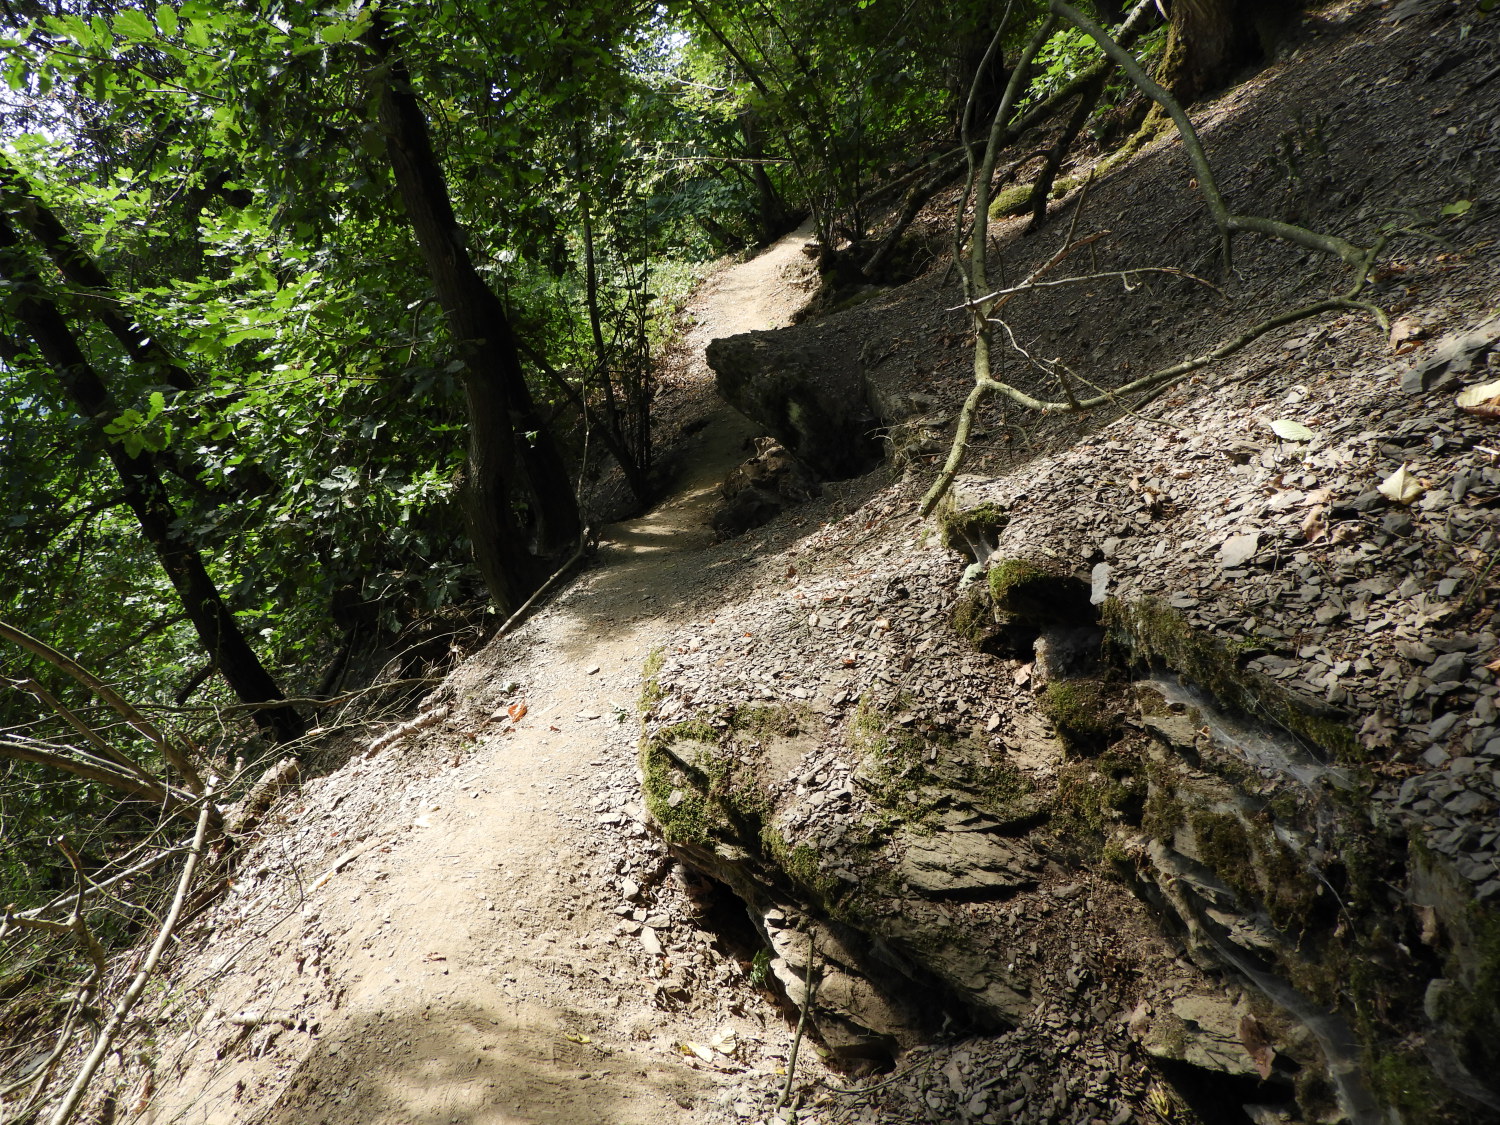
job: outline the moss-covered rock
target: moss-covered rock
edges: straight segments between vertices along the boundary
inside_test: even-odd
[[[1346,763],[1359,763],[1364,756],[1344,713],[1316,701],[1296,696],[1272,680],[1241,667],[1237,654],[1228,646],[1193,628],[1180,614],[1156,600],[1144,599],[1130,603],[1108,598],[1100,612],[1110,641],[1123,661],[1149,667],[1164,667],[1188,678],[1228,713],[1242,716],[1277,730],[1288,731],[1327,758]]]
[[[999,561],[988,570],[987,584],[997,612],[1040,626],[1084,624],[1094,619],[1094,612],[1089,600],[1089,586],[1077,577],[1063,573],[1054,567],[1026,559],[1012,558]]]
[[[941,541],[945,547],[965,555],[972,561],[982,562],[994,548],[1000,532],[1009,524],[1010,516],[998,504],[986,503],[969,509],[950,508],[938,519]]]
[[[1042,711],[1053,724],[1065,746],[1071,753],[1085,755],[1098,753],[1119,733],[1124,703],[1120,693],[1093,679],[1056,680],[1046,685],[1038,699]]]

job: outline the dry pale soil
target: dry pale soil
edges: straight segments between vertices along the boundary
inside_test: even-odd
[[[714,336],[783,325],[805,297],[805,232],[797,232],[752,261],[726,269],[703,288],[689,312],[687,362],[671,383],[675,411],[700,414],[680,453],[681,476],[672,499],[639,519],[605,528],[597,563],[562,599],[458,672],[426,705],[442,719],[371,755],[357,748],[347,766],[280,804],[225,903],[201,920],[157,1004],[151,1076],[120,1085],[117,1097],[131,1119],[153,1123],[358,1123],[663,1122],[703,1120],[704,1103],[749,1066],[769,1073],[784,1064],[790,1032],[774,1006],[748,985],[743,955],[690,926],[691,888],[646,832],[637,798],[634,709],[643,663],[672,619],[748,565],[743,546],[714,548],[705,522],[725,473],[740,459],[750,425],[727,409],[712,410],[701,349]]]

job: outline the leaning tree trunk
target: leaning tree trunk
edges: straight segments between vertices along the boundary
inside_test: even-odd
[[[144,453],[130,454],[121,444],[107,440],[104,447],[123,484],[124,498],[161,563],[203,645],[238,698],[250,705],[279,702],[285,698],[245,639],[196,550],[185,538],[169,493],[152,457]],[[102,379],[86,358],[75,335],[55,303],[43,294],[36,272],[23,255],[17,231],[6,214],[0,212],[0,275],[12,289],[11,311],[25,328],[83,418],[98,428],[121,413]],[[257,724],[281,742],[301,737],[307,729],[300,715],[291,707],[269,707],[250,711]]]
[[[519,607],[543,576],[536,557],[529,550],[513,505],[512,472],[519,467],[530,493],[537,556],[554,557],[577,542],[581,529],[578,508],[561,454],[536,408],[521,361],[518,343],[501,301],[479,275],[467,251],[406,63],[388,36],[378,13],[364,39],[379,61],[379,116],[395,181],[452,337],[462,350],[469,428],[465,505],[477,565],[496,606],[506,613]]]

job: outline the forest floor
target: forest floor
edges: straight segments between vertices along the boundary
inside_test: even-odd
[[[556,602],[462,668],[431,700],[457,699],[444,721],[369,757],[357,746],[343,769],[309,781],[296,798],[277,807],[228,900],[186,935],[189,949],[165,982],[150,1085],[119,1090],[120,1102],[145,1106],[139,1121],[167,1123],[561,1123],[702,1121],[705,1103],[749,1066],[771,1072],[786,1061],[789,1033],[775,1005],[748,983],[750,949],[730,948],[685,924],[701,906],[645,827],[638,797],[635,706],[647,657],[669,630],[756,562],[743,543],[715,546],[706,523],[726,473],[744,458],[751,425],[715,398],[702,350],[711,337],[785,325],[809,292],[805,229],[788,236],[756,259],[721,270],[697,295],[662,393],[664,412],[689,430],[672,453],[678,470],[672,498],[638,519],[605,527],[595,565]]]

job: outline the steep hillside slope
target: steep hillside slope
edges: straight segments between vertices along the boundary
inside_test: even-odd
[[[966,337],[942,272],[818,322],[710,353],[744,403],[787,444],[808,443],[786,406],[863,390],[885,418],[891,451],[912,476],[790,551],[783,576],[681,636],[652,682],[644,751],[648,806],[679,855],[733,888],[760,918],[785,987],[797,998],[819,977],[812,1021],[835,1054],[889,1057],[959,1027],[999,1033],[917,1056],[927,1064],[827,1119],[1125,1120],[1142,1109],[1222,1120],[1485,1121],[1500,1111],[1495,1052],[1500,883],[1493,815],[1500,796],[1495,557],[1500,538],[1500,438],[1493,409],[1465,410],[1455,393],[1496,379],[1500,302],[1500,82],[1492,22],[1461,4],[1335,5],[1310,16],[1282,59],[1194,115],[1231,205],[1382,247],[1361,307],[1321,313],[1272,330],[1164,393],[1103,418],[1040,417],[1008,403],[985,409],[939,535],[914,510],[949,439],[968,383]],[[1026,278],[1074,235],[1101,234],[1068,265],[1096,281],[1018,300],[1006,310],[1006,380],[1048,399],[1110,386],[1213,349],[1269,319],[1348,290],[1348,266],[1281,241],[1240,237],[1231,272],[1214,265],[1215,236],[1173,137],[1061,204],[1052,233],[1000,235],[992,277]],[[786,385],[786,370],[818,371],[813,391]],[[1178,275],[1112,275],[1148,266]]]

